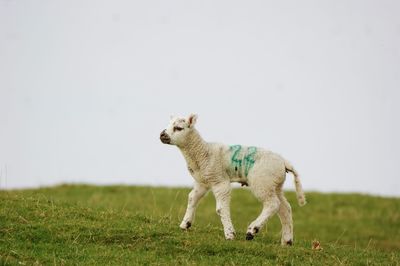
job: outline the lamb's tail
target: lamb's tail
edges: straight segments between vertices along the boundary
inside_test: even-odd
[[[285,161],[286,172],[290,172],[293,174],[295,183],[296,192],[298,203],[300,206],[304,206],[306,204],[306,200],[304,192],[297,172],[291,164],[286,160]]]

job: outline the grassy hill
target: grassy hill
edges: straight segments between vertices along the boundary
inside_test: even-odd
[[[400,199],[375,197],[356,194],[331,194],[307,193],[308,203],[305,207],[298,207],[293,191],[286,194],[293,208],[295,235],[294,247],[280,247],[280,228],[279,219],[275,216],[269,221],[268,226],[252,241],[245,241],[245,231],[249,223],[259,214],[261,206],[247,189],[234,189],[232,197],[232,217],[237,233],[237,239],[233,241],[225,241],[219,219],[215,212],[215,204],[213,196],[209,193],[202,201],[198,209],[194,225],[189,232],[181,231],[178,226],[185,210],[189,189],[111,186],[107,187],[83,186],[61,186],[46,189],[15,191],[0,191],[0,265],[17,264],[21,265],[44,264],[68,265],[75,264],[108,264],[121,265],[144,264],[200,264],[292,265],[308,264],[323,265],[400,265]],[[311,244],[314,239],[319,240],[324,250],[312,250]]]

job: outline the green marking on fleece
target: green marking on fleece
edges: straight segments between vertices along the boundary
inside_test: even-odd
[[[246,178],[250,170],[254,165],[255,161],[254,157],[257,151],[257,148],[252,146],[247,149],[246,153],[242,159],[239,158],[240,153],[242,149],[242,145],[232,145],[231,147],[230,145],[230,150],[232,153],[231,159],[231,163],[233,168],[236,168],[239,173],[242,173],[242,166],[244,166],[244,172]]]

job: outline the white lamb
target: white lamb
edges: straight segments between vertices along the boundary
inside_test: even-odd
[[[200,200],[210,188],[216,199],[216,212],[220,216],[226,239],[231,240],[235,238],[235,231],[231,221],[230,208],[231,182],[238,182],[244,185],[248,185],[253,194],[263,203],[262,213],[249,225],[246,235],[247,240],[253,239],[255,234],[259,231],[271,216],[277,213],[282,224],[282,230],[281,245],[293,245],[293,228],[291,208],[283,193],[282,188],[287,172],[291,172],[294,176],[297,197],[299,205],[302,206],[306,203],[305,198],[297,172],[290,163],[279,155],[267,150],[254,147],[247,147],[239,145],[229,146],[221,144],[205,142],[194,127],[197,119],[197,115],[191,115],[187,118],[172,118],[167,128],[161,132],[160,139],[165,144],[177,145],[186,160],[188,169],[195,181],[193,190],[189,193],[187,209],[180,228],[187,229],[192,225],[196,208]]]

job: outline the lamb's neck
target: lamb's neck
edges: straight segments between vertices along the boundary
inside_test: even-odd
[[[198,132],[194,129],[187,138],[187,142],[183,146],[179,147],[188,164],[194,163],[196,167],[200,167],[206,160],[208,156],[208,148],[207,144],[202,138]]]

